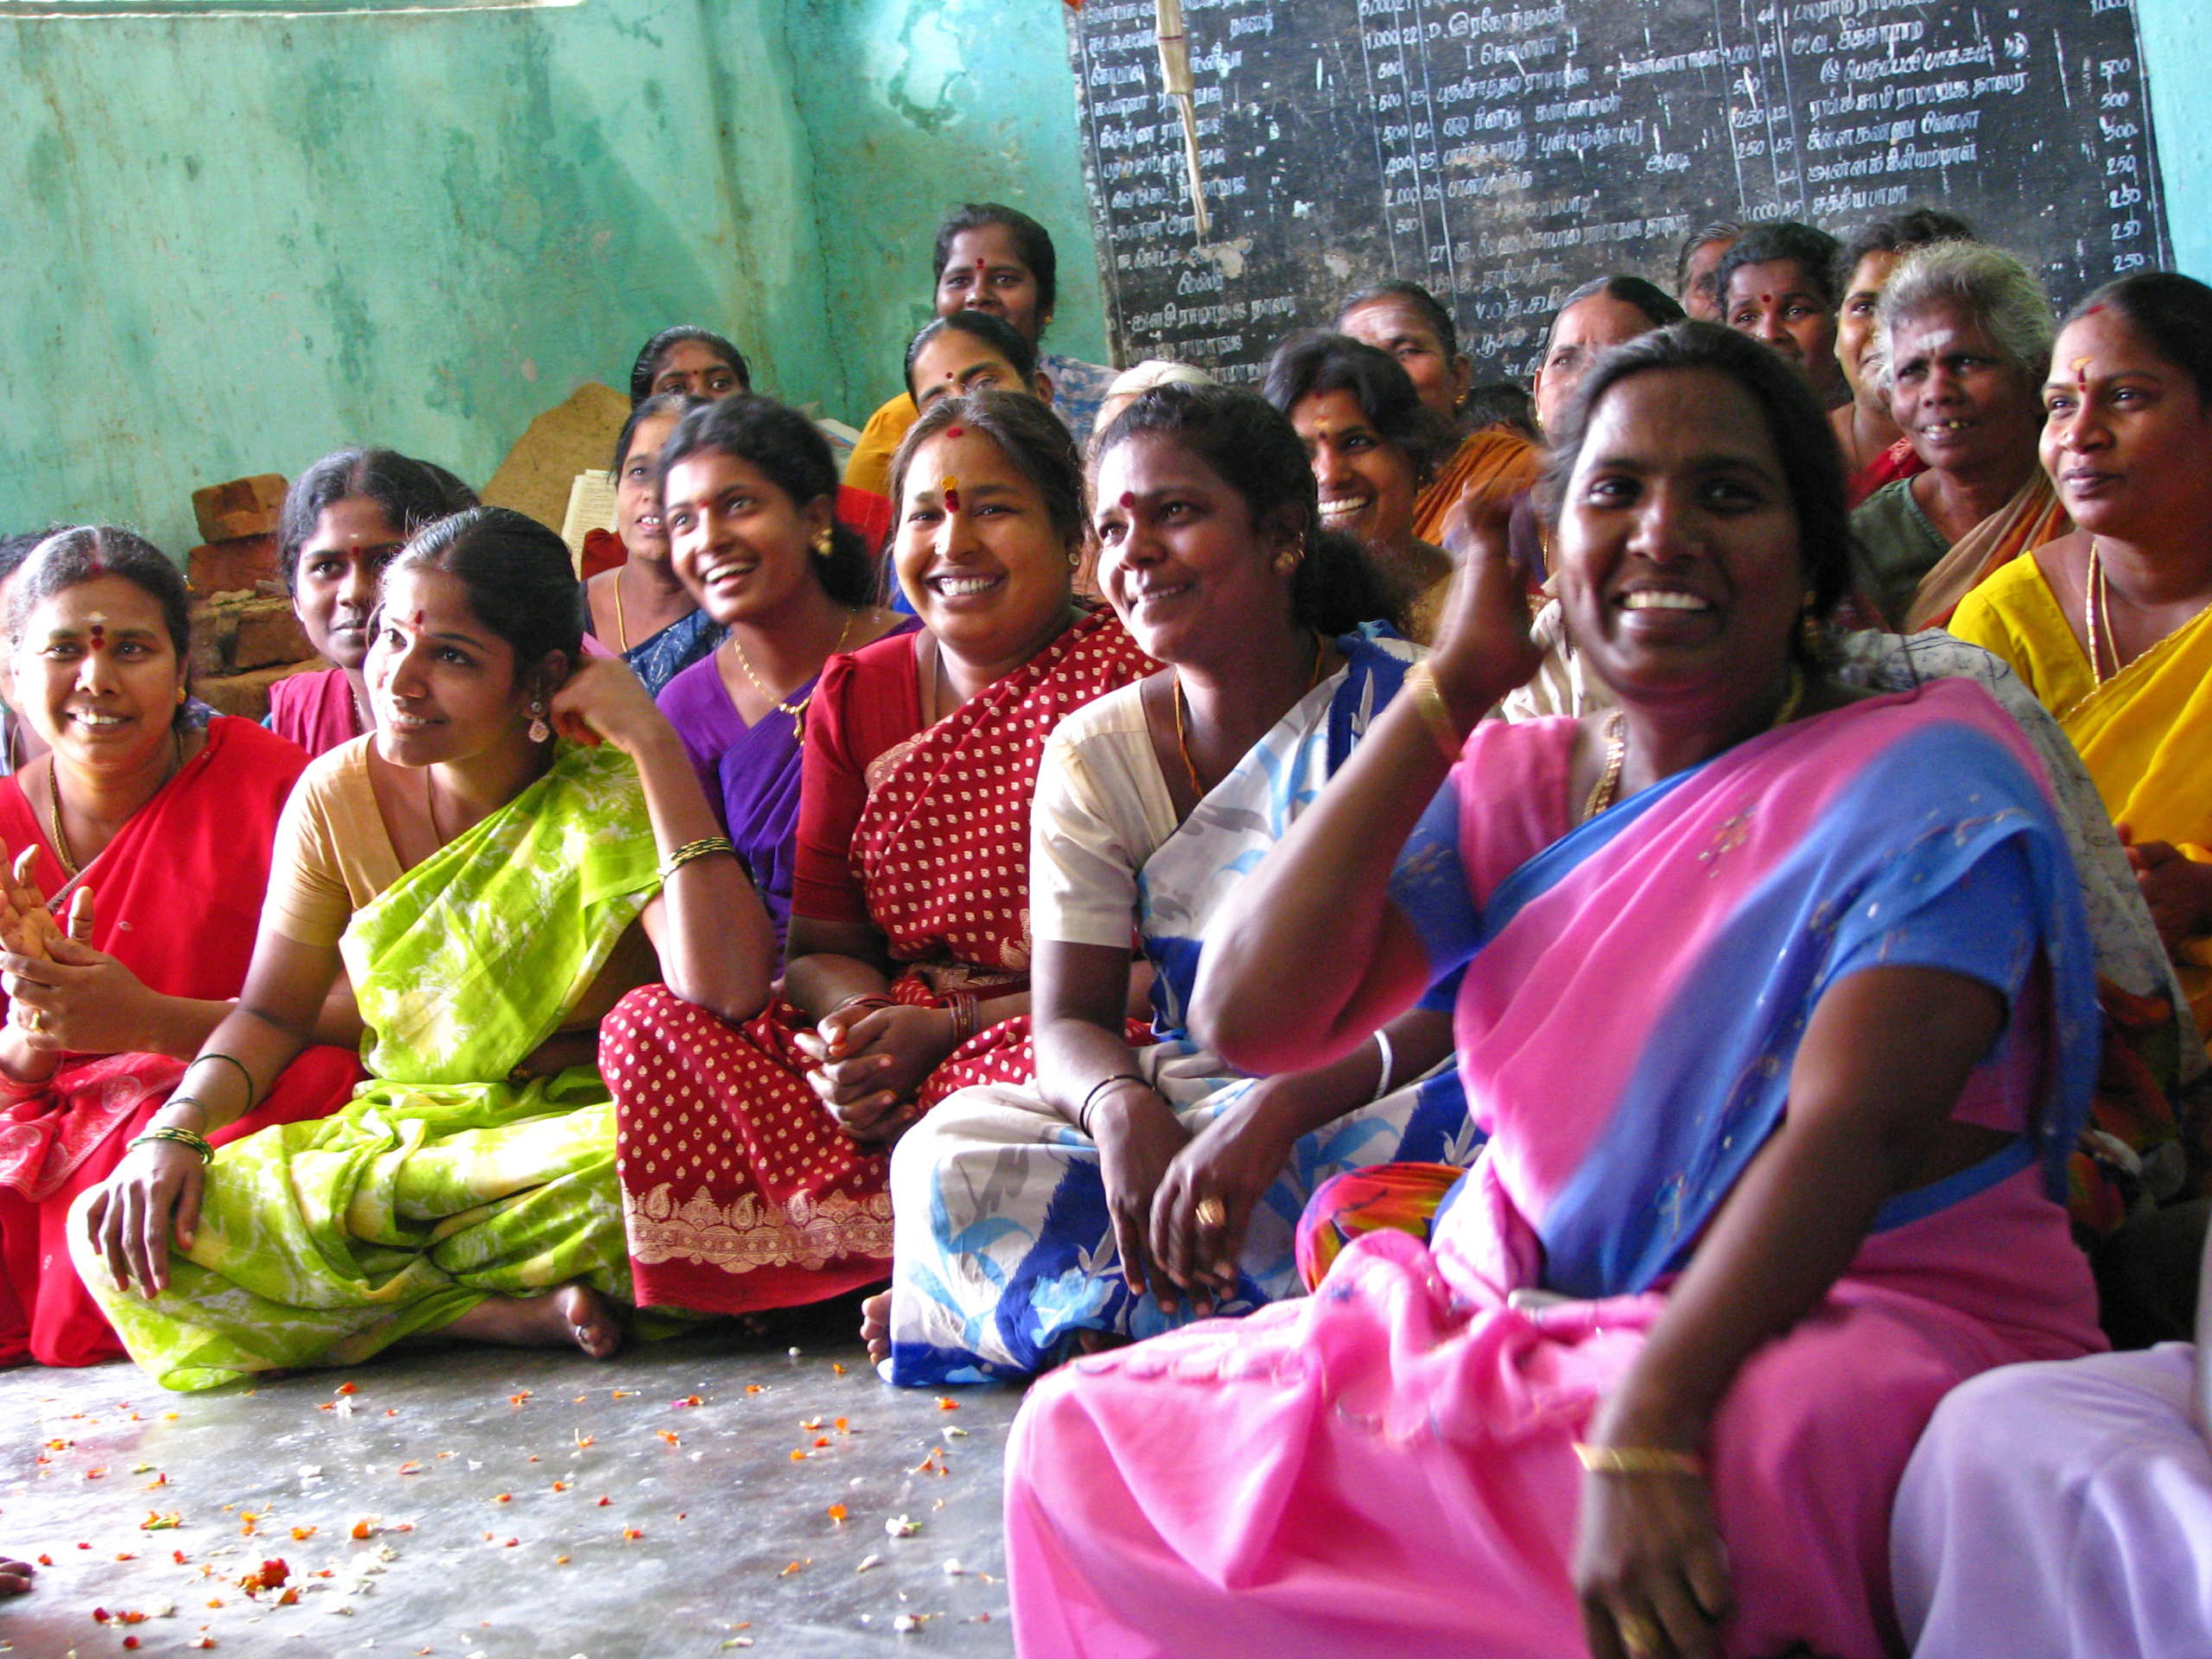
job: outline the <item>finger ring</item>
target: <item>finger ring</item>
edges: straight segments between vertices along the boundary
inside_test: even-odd
[[[42,1032],[44,1028],[44,1017],[42,1009],[31,1007],[24,1016],[22,1022],[25,1028],[33,1032]]]
[[[1631,1659],[1642,1659],[1656,1652],[1660,1629],[1651,1619],[1635,1613],[1621,1612],[1615,1615],[1616,1627],[1622,1642]]]
[[[1194,1217],[1200,1226],[1215,1229],[1225,1226],[1227,1217],[1226,1208],[1221,1198],[1217,1196],[1209,1196],[1198,1201],[1194,1209]]]

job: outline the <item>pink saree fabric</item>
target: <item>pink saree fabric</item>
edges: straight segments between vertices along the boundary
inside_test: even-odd
[[[1861,703],[1751,741],[1572,832],[1567,806],[1567,722],[1483,729],[1460,766],[1459,863],[1485,928],[1457,1009],[1461,1071],[1490,1147],[1439,1216],[1428,1243],[1388,1229],[1352,1239],[1313,1295],[1067,1365],[1033,1389],[1008,1447],[1006,1515],[1013,1611],[1025,1656],[1328,1654],[1336,1659],[1445,1652],[1564,1659],[1586,1651],[1569,1571],[1580,1475],[1571,1446],[1634,1362],[1704,1224],[1783,1112],[1796,1033],[1835,973],[1897,959],[1910,934],[1887,906],[1971,873],[1987,848],[2024,842],[2042,918],[2031,972],[2008,1033],[1970,1080],[1955,1116],[2027,1134],[2000,1173],[1886,1211],[1827,1297],[1740,1370],[1710,1437],[1713,1488],[1740,1605],[1721,1634],[1731,1659],[1764,1659],[1801,1643],[1836,1659],[1878,1659],[1897,1642],[1887,1580],[1888,1515],[1899,1472],[1936,1402],[1966,1377],[2015,1359],[2070,1357],[2099,1346],[2093,1286],[2048,1183],[2086,1101],[2095,1025],[2069,873],[2018,735],[1978,690],[1941,685]],[[1582,1299],[1525,1313],[1506,1304],[1516,1288],[1544,1287]]]

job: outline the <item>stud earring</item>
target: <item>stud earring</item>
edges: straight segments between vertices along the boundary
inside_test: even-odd
[[[544,718],[545,708],[542,700],[533,702],[531,707],[531,719],[527,734],[531,741],[537,744],[543,744],[549,741],[552,734]]]
[[[817,534],[812,542],[812,550],[816,556],[826,557],[830,554],[833,545],[833,537],[830,529],[825,528]]]
[[[188,701],[188,692],[186,687],[181,686],[177,689],[175,699],[177,705],[181,706]]]

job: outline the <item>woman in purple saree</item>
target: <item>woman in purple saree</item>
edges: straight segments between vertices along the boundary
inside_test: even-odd
[[[1840,469],[1812,400],[1758,348],[1694,323],[1624,346],[1592,372],[1550,479],[1564,597],[1580,649],[1622,699],[1620,715],[1467,728],[1535,664],[1499,524],[1481,526],[1433,658],[1236,897],[1200,974],[1193,1021],[1234,1064],[1263,1074],[1338,1057],[1463,963],[1454,1030],[1471,1110],[1492,1138],[1422,1238],[1384,1230],[1354,1239],[1311,1297],[1072,1363],[1033,1389],[1009,1446],[1007,1500],[1012,1605],[1024,1655],[1466,1654],[1758,1659],[1796,1650],[1876,1659],[1898,1641],[1886,1582],[1888,1515],[1900,1469],[1942,1394],[1989,1366],[2099,1347],[2091,1281],[2051,1192],[2088,1098],[2098,1024],[2075,879],[2031,753],[1980,689],[1951,682],[1868,697],[1829,679],[1805,624],[1840,598],[1848,569]]]

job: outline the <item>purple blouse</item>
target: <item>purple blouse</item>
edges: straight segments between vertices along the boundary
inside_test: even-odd
[[[709,801],[715,806],[768,911],[780,944],[790,917],[801,774],[800,722],[777,710],[749,727],[738,713],[721,678],[717,652],[676,672],[656,700],[685,747]],[[801,708],[815,686],[811,680],[785,700]],[[912,631],[919,625],[906,616],[884,637]]]

